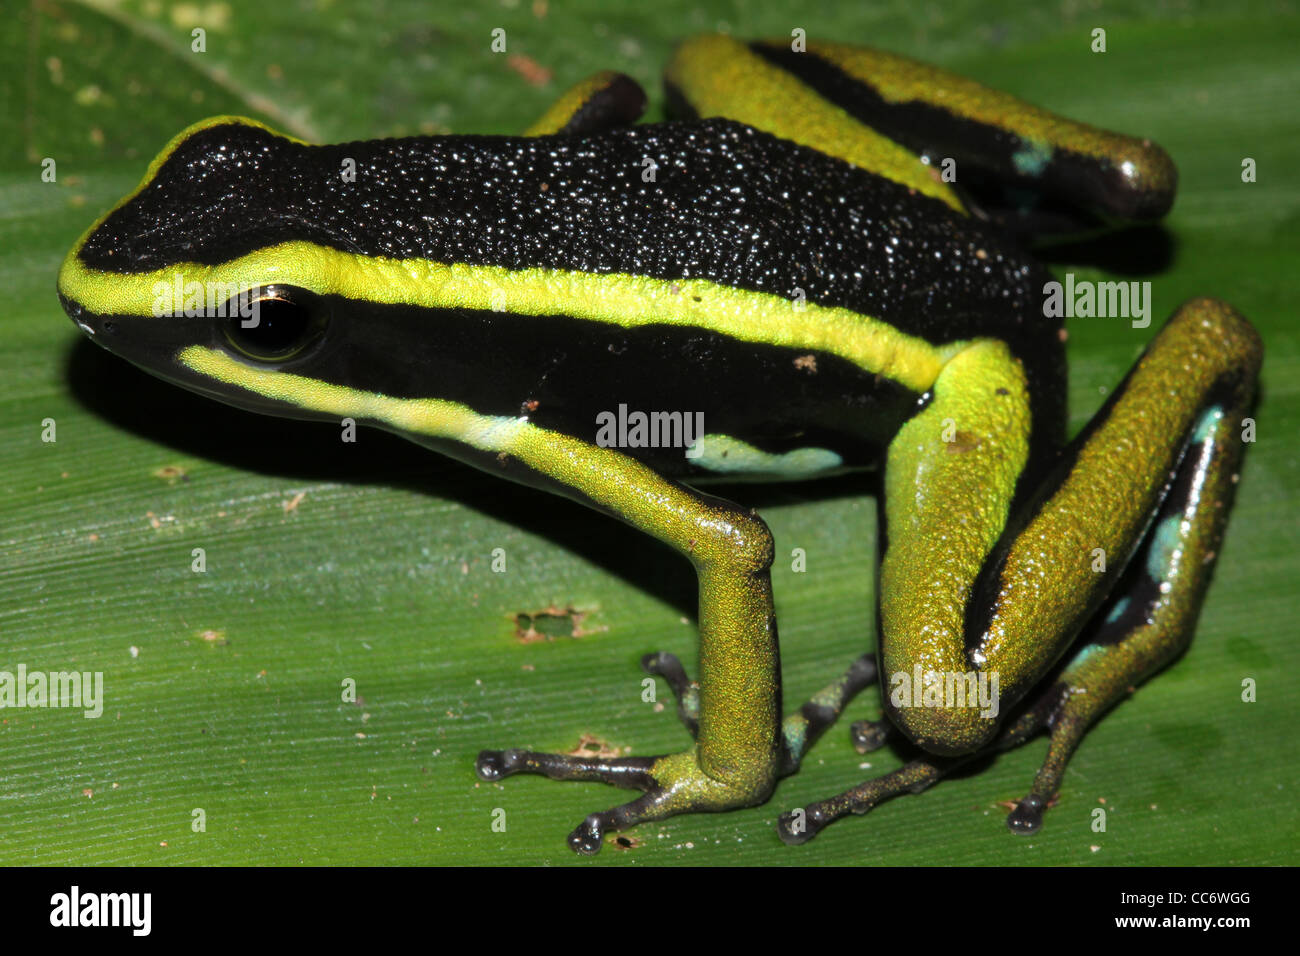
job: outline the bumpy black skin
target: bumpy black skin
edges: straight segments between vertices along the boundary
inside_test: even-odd
[[[1041,289],[1049,277],[1006,237],[938,202],[833,158],[728,120],[712,119],[609,130],[587,137],[439,137],[306,146],[249,125],[224,124],[200,131],[179,145],[140,194],[109,217],[80,250],[86,266],[108,270],[147,271],[186,261],[214,264],[281,241],[304,240],[358,254],[470,264],[702,279],[793,299],[801,288],[809,302],[850,308],[935,343],[986,336],[1004,339],[1025,365],[1035,403],[1035,435],[1053,448],[1063,429],[1064,359],[1057,326],[1041,314]],[[810,444],[836,449],[849,464],[869,464],[921,397],[830,354],[816,353],[816,376],[792,364],[790,350],[739,342],[698,328],[624,327],[558,318],[546,323],[510,315],[332,301],[331,356],[315,356],[314,375],[393,395],[439,396],[490,414],[518,414],[527,405],[536,424],[589,438],[596,412],[612,408],[610,395],[634,408],[704,410],[710,431],[728,433],[775,452]],[[671,473],[682,468],[680,452],[641,455]],[[338,175],[345,157],[357,163],[355,182]],[[642,178],[649,159],[656,167],[652,182]]]

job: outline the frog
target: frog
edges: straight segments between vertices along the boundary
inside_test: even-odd
[[[1224,300],[1200,296],[1178,306],[1083,430],[1068,438],[1064,322],[1045,305],[1053,278],[1031,251],[1047,241],[1160,221],[1176,197],[1177,167],[1157,143],[1072,121],[939,67],[865,46],[783,39],[745,41],[717,33],[684,40],[663,73],[668,120],[640,123],[649,97],[631,76],[606,70],[573,86],[520,135],[437,135],[313,145],[246,117],[216,116],[182,130],[151,163],[138,187],[85,230],[62,264],[56,285],[62,308],[93,343],[174,385],[258,414],[379,427],[499,478],[570,498],[671,547],[698,577],[697,676],[670,652],[647,652],[641,666],[673,692],[690,744],[665,755],[558,754],[513,747],[480,752],[474,768],[489,783],[520,774],[609,784],[639,795],[585,817],[567,837],[573,851],[593,855],[610,834],[673,815],[764,805],[859,693],[878,687],[882,717],[848,727],[860,753],[894,743],[913,755],[899,768],[777,817],[780,839],[801,845],[835,821],[929,787],[964,765],[1047,735],[1048,755],[1006,821],[1014,833],[1035,833],[1089,727],[1189,647],[1229,518],[1263,349],[1252,324]],[[777,547],[760,513],[709,491],[710,485],[807,480],[869,472],[878,480],[877,646],[831,668],[825,687],[793,710],[784,707],[771,571]]]

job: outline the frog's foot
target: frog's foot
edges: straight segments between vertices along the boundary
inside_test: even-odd
[[[868,653],[856,659],[842,676],[819,691],[783,722],[782,731],[784,751],[781,772],[783,776],[796,772],[804,754],[815,740],[838,719],[844,708],[860,691],[878,680],[878,670],[874,654]]]
[[[683,666],[676,656],[668,652],[647,653],[641,660],[641,666],[646,673],[664,678],[675,696],[678,716],[693,738],[698,737],[700,707],[699,684],[689,679]]]
[[[684,812],[717,811],[760,804],[770,795],[777,775],[763,768],[772,766],[765,759],[757,759],[736,773],[707,773],[701,765],[699,744],[682,753],[653,757],[600,758],[588,755],[542,753],[518,749],[480,752],[476,767],[479,778],[494,782],[518,773],[538,774],[556,780],[592,781],[644,792],[641,798],[587,817],[568,837],[569,846],[578,853],[593,854],[599,851],[606,833]],[[810,743],[834,722],[850,699],[878,678],[874,655],[869,654],[854,661],[844,674],[811,698],[782,724],[778,773],[793,773]],[[698,736],[700,705],[698,684],[690,680],[677,656],[659,651],[641,659],[645,672],[665,678],[677,699],[678,714],[693,736]]]
[[[1047,725],[1061,699],[1060,690],[1054,689],[1044,695],[999,735],[993,746],[975,753],[950,757],[928,755],[911,761],[899,769],[867,781],[834,797],[782,814],[778,819],[778,834],[785,844],[796,845],[807,842],[829,824],[850,814],[862,815],[890,798],[907,793],[920,793],[966,763],[998,751],[1015,747],[1036,735]],[[852,726],[852,733],[859,752],[867,752],[900,733],[887,721],[859,721]]]
[[[645,792],[640,798],[605,811],[590,814],[568,837],[569,846],[576,852],[589,855],[598,852],[607,833],[683,812],[719,811],[759,804],[767,799],[774,784],[774,775],[757,773],[749,779],[737,778],[725,782],[709,775],[700,766],[697,747],[684,752],[656,757],[598,758],[517,750],[481,751],[476,766],[479,777],[492,782],[517,773],[534,773],[558,780],[594,781]]]
[[[1041,826],[1043,814],[1059,789],[1067,763],[1093,721],[1122,698],[1136,676],[1131,670],[1125,675],[1122,655],[1135,649],[1132,637],[1114,645],[1085,647],[1044,691],[997,737],[993,744],[975,753],[949,757],[929,755],[911,761],[899,769],[867,781],[836,796],[780,815],[777,834],[790,846],[805,843],[831,823],[850,814],[863,815],[889,798],[907,793],[920,793],[968,762],[1019,746],[1046,730],[1050,735],[1048,754],[1035,779],[1031,792],[1017,804],[1006,820],[1009,828],[1018,833],[1033,833]],[[864,721],[854,725],[855,737],[859,731],[867,738],[880,725]],[[1094,678],[1097,672],[1106,673],[1107,665],[1116,674],[1107,686]]]

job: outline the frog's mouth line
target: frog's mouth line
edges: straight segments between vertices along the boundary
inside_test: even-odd
[[[208,398],[258,413],[285,416],[286,410],[282,404],[250,392],[235,398],[227,391],[214,386],[208,379],[184,366],[177,358],[181,350],[196,343],[211,343],[214,335],[212,321],[205,317],[176,317],[163,320],[127,315],[104,315],[93,312],[59,292],[60,302],[69,317],[91,342],[157,378]]]

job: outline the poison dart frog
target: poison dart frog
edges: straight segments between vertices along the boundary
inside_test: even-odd
[[[1035,241],[1161,218],[1175,199],[1176,166],[1158,144],[1073,122],[954,74],[889,53],[845,45],[700,36],[679,46],[664,76],[670,121],[637,125],[647,96],[627,75],[602,72],[570,90],[521,136],[429,136],[312,146],[252,120],[222,115],[186,128],[151,163],[140,186],[88,229],[62,264],[57,287],[64,309],[93,342],[169,382],[244,409],[296,419],[356,419],[502,477],[572,498],[670,545],[696,568],[699,586],[697,679],[670,653],[647,653],[641,664],[670,685],[693,743],[666,756],[581,756],[508,749],[481,752],[476,772],[490,782],[521,772],[639,790],[634,800],[587,816],[568,837],[574,851],[594,854],[608,833],[675,814],[761,805],[859,691],[879,684],[884,718],[850,727],[860,751],[894,737],[917,748],[904,767],[778,818],[780,837],[801,844],[836,819],[930,785],[967,761],[1048,733],[1048,757],[1007,821],[1014,831],[1035,831],[1089,725],[1189,646],[1228,517],[1263,350],[1253,326],[1224,301],[1200,297],[1179,306],[1084,430],[1067,441],[1064,332],[1044,302],[1051,276],[1025,249]],[[879,641],[802,706],[784,712],[772,587],[773,537],[757,512],[700,490],[716,479],[800,480],[859,468],[880,475]],[[636,440],[648,420],[664,440]]]

